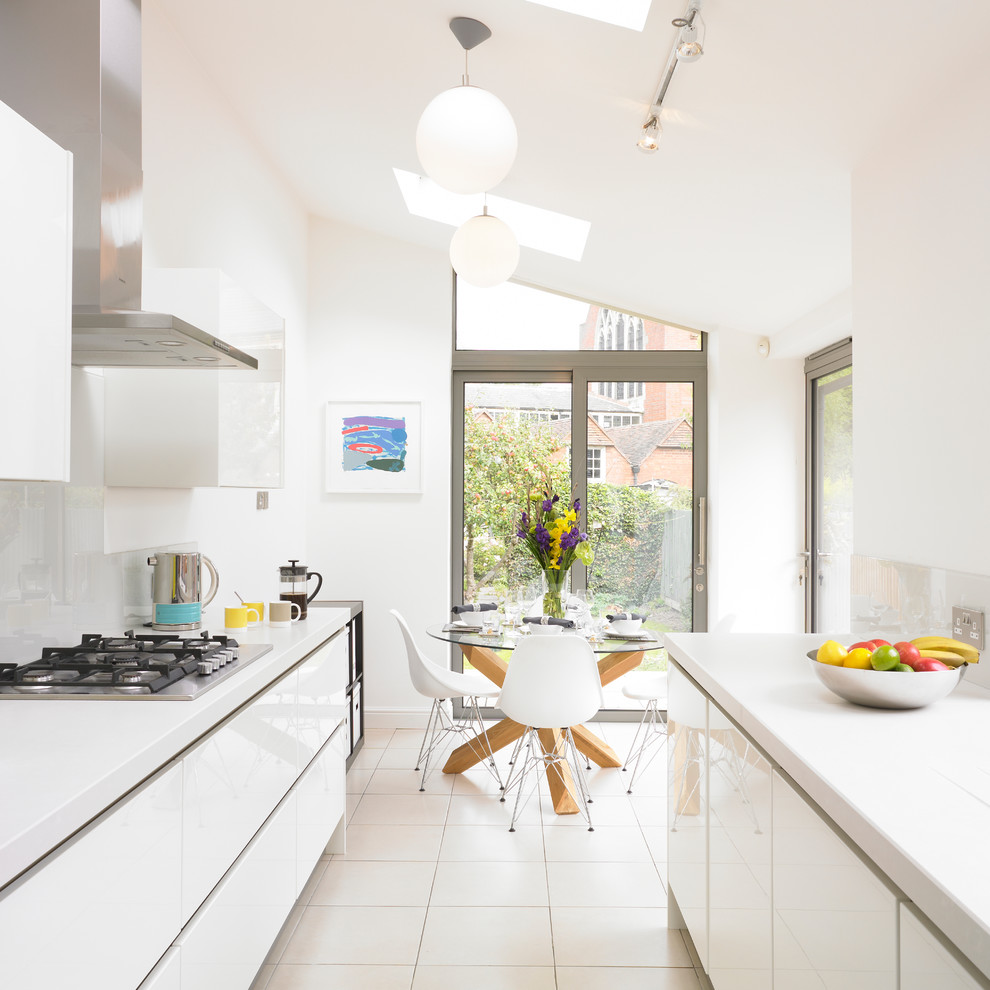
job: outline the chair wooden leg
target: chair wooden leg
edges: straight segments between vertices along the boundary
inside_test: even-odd
[[[525,727],[509,719],[503,719],[484,733],[484,740],[477,736],[453,750],[443,769],[444,773],[461,773],[485,759],[488,752],[494,753],[513,743],[522,736]]]

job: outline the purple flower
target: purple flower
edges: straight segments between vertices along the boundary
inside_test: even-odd
[[[580,499],[575,499],[573,506],[574,513],[579,513],[581,508],[580,505]]]
[[[529,526],[529,518],[528,514],[524,511],[521,516],[521,526],[525,528]]]
[[[552,500],[548,498],[542,502],[541,508],[543,512],[550,512],[552,505]]]
[[[571,549],[581,542],[581,534],[576,526],[562,534],[560,541],[561,549],[564,550]]]
[[[534,534],[535,538],[541,549],[546,550],[548,549],[551,543],[551,537],[547,529],[541,523],[537,523]]]

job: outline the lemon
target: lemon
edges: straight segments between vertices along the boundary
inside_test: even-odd
[[[816,659],[820,662],[832,665],[842,666],[847,655],[847,651],[842,645],[835,641],[829,640],[824,643],[819,648],[816,655]]]
[[[872,669],[871,658],[871,651],[864,648],[856,648],[851,650],[842,662],[843,667],[865,669]]]

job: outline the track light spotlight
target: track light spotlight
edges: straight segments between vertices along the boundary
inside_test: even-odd
[[[658,148],[662,130],[657,114],[653,113],[642,126],[642,133],[637,145],[642,151],[649,153],[655,152]]]

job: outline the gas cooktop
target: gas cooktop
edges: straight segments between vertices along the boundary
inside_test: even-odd
[[[0,663],[0,699],[78,699],[83,698],[188,700],[196,697],[237,672],[272,649],[270,644],[242,644],[226,636],[211,636],[207,631],[196,637],[184,638],[127,631],[121,636],[84,635],[76,647],[43,647],[40,659],[21,664]]]

